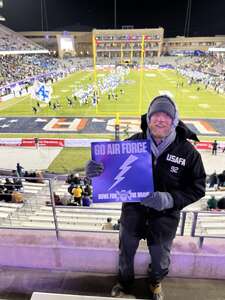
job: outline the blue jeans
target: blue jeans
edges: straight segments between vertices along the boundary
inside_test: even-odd
[[[121,225],[120,229],[119,242],[119,282],[126,288],[130,287],[134,280],[134,257],[137,250],[139,244],[140,238],[129,232]],[[151,245],[151,241],[147,239],[147,243],[149,251],[151,258],[151,263],[149,266],[148,272],[149,282],[153,284],[159,282],[167,275],[169,271],[170,259],[170,252],[172,245],[173,240],[169,240],[159,244],[155,244]]]

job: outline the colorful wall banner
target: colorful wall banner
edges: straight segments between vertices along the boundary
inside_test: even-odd
[[[149,194],[149,192],[154,192],[152,172],[152,161],[150,147],[150,140],[133,140],[131,141],[125,141],[121,142],[117,141],[113,142],[102,142],[92,143],[91,147],[92,155],[92,159],[98,162],[102,162],[104,165],[104,171],[100,176],[92,178],[93,190],[93,202],[97,203],[106,202],[139,202]]]
[[[21,146],[24,147],[32,147],[36,146],[47,147],[64,147],[64,139],[53,139],[49,138],[49,139],[42,138],[38,138],[37,141],[38,143],[35,142],[35,138],[24,138],[23,140],[22,138]]]

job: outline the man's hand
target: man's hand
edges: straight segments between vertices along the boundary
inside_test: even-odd
[[[163,211],[161,210],[172,208],[174,204],[173,198],[170,193],[166,192],[155,192],[151,193],[145,198],[140,203],[147,207],[152,208],[159,211]]]
[[[86,176],[89,178],[100,176],[103,172],[104,171],[104,167],[103,163],[94,161],[95,160],[89,160],[86,165],[85,170]]]

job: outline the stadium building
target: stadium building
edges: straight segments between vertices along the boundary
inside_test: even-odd
[[[73,55],[80,57],[88,57],[92,56],[93,50],[92,44],[93,36],[96,38],[98,56],[111,58],[116,57],[120,58],[122,53],[127,58],[140,56],[142,36],[146,34],[145,43],[145,55],[148,57],[166,55],[175,55],[184,51],[191,52],[199,50],[200,51],[207,52],[209,48],[215,48],[219,47],[225,43],[225,36],[193,37],[187,37],[179,36],[171,38],[164,38],[164,28],[160,28],[156,29],[136,29],[122,30],[98,30],[96,29],[91,32],[68,32],[73,37],[74,49]],[[51,51],[57,52],[61,58],[64,54],[60,48],[59,37],[65,36],[66,32],[21,32],[21,34],[38,44],[39,44]],[[134,44],[134,40],[139,34],[139,40]],[[117,37],[117,44],[115,41]]]

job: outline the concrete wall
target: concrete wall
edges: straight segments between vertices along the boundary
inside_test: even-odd
[[[57,241],[54,231],[0,229],[0,267],[17,267],[40,269],[61,270],[100,273],[113,274],[117,273],[118,253],[118,232],[60,232],[60,237]],[[172,253],[171,268],[169,276],[174,277],[202,278],[221,279],[225,279],[225,239],[209,239],[205,241],[202,249],[198,249],[198,243],[197,239],[186,237],[177,237],[174,242]],[[135,258],[135,271],[137,275],[145,275],[149,261],[149,255],[145,242],[141,242],[140,246]]]

